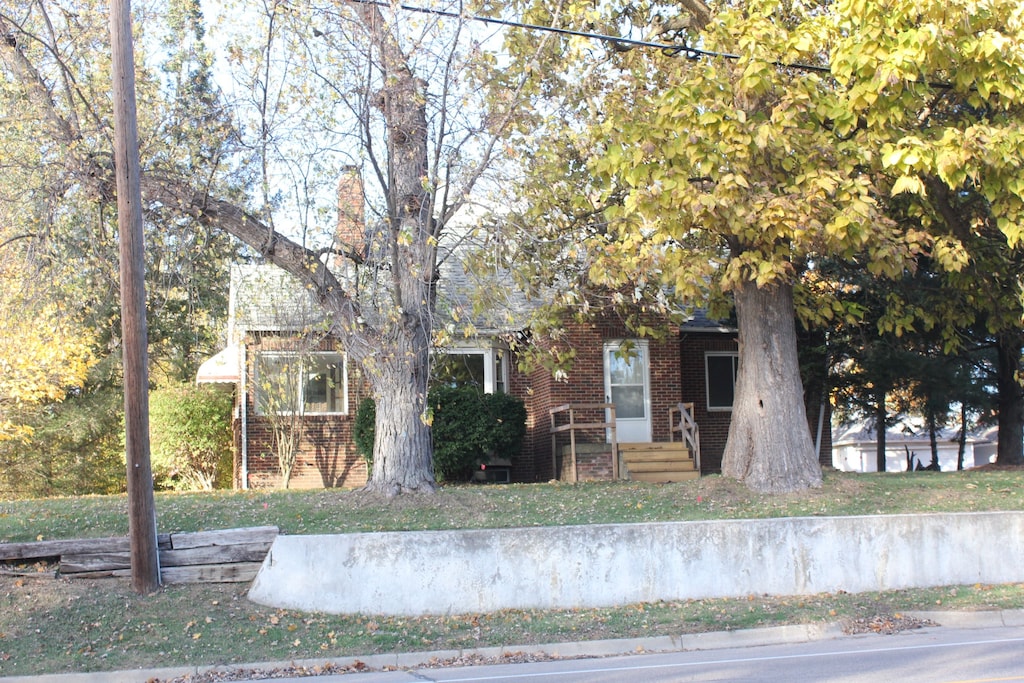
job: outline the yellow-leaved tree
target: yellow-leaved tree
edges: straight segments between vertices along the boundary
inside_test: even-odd
[[[891,195],[925,188],[912,172],[922,163],[948,164],[933,177],[956,192],[984,161],[977,156],[936,159],[937,147],[953,148],[967,131],[956,129],[921,141],[906,133],[945,95],[959,95],[967,106],[996,110],[1018,100],[1024,77],[1020,64],[1020,7],[1012,3],[962,3],[906,1],[791,2],[776,0],[707,3],[685,0],[680,3],[521,3],[533,23],[562,24],[577,30],[676,46],[670,49],[571,35],[540,60],[514,62],[538,77],[536,117],[517,130],[517,142],[530,177],[526,195],[537,223],[552,222],[572,243],[557,252],[587,264],[591,281],[622,290],[653,284],[672,302],[690,306],[732,300],[738,320],[740,357],[731,425],[721,469],[756,490],[779,493],[820,485],[821,473],[806,421],[794,326],[795,315],[823,319],[845,312],[835,302],[819,305],[802,295],[801,275],[823,258],[850,260],[875,276],[897,275],[926,253],[951,270],[961,266],[966,254],[948,239],[938,239],[922,221],[894,222],[886,212]],[[990,195],[997,223],[1012,240],[1019,221],[1019,176],[1007,172],[1019,158],[1019,133],[1005,116],[994,116],[984,138],[999,142]],[[909,31],[914,17],[931,19],[925,33],[940,45],[933,55],[916,55],[925,37]],[[531,37],[525,32],[509,41],[514,61],[525,53]]]
[[[83,386],[89,369],[96,362],[92,352],[92,339],[80,328],[73,325],[70,315],[51,303],[44,303],[34,296],[28,283],[32,281],[18,260],[11,258],[13,249],[8,249],[4,259],[0,259],[0,377],[0,441],[31,438],[31,429],[19,418],[24,412],[44,404],[63,400],[69,391]]]

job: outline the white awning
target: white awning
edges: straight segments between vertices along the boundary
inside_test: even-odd
[[[212,357],[202,363],[197,373],[196,383],[240,383],[240,358],[237,346],[229,346]]]

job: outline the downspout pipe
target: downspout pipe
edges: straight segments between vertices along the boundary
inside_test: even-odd
[[[241,425],[240,432],[241,466],[240,465],[241,487],[244,491],[249,488],[248,481],[248,404],[247,377],[247,348],[244,341],[239,341],[240,349],[239,355],[241,366],[239,374],[240,380],[240,388],[239,392]]]

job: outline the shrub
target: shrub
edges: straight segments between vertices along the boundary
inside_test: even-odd
[[[430,390],[428,401],[433,411],[432,434],[434,449],[434,470],[439,480],[452,482],[469,480],[480,465],[496,457],[512,459],[518,455],[525,432],[525,408],[521,399],[505,394],[481,394],[476,388],[456,388],[440,386]]]
[[[525,405],[522,399],[505,393],[485,394],[484,402],[491,425],[491,437],[490,446],[493,456],[512,460],[520,454],[525,435],[526,411]]]
[[[434,453],[434,468],[437,479],[447,481],[467,481],[478,464],[487,459],[490,449],[488,430],[489,425],[482,395],[474,388],[455,388],[440,386],[430,390],[428,401],[433,413],[431,429]]]
[[[375,418],[376,412],[374,399],[367,397],[362,400],[357,407],[353,428],[353,437],[357,451],[365,460],[368,466],[372,466],[373,449],[375,429]]]
[[[200,489],[209,490],[218,485],[230,485],[231,477],[233,439],[231,421],[233,398],[231,392],[214,385],[183,385],[150,392],[150,427],[152,467],[156,486],[181,490]]]

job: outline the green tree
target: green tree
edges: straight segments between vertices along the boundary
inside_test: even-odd
[[[0,111],[17,112],[27,108],[41,116],[0,116],[0,155],[5,171],[0,187],[0,261],[18,266],[20,275],[6,269],[1,274],[5,292],[20,297],[16,313],[2,312],[7,329],[14,331],[17,315],[33,314],[34,336],[49,335],[50,357],[73,352],[76,343],[59,343],[72,336],[87,343],[89,356],[109,370],[119,357],[120,315],[118,306],[117,235],[114,211],[89,182],[90,174],[105,173],[110,164],[109,93],[107,8],[101,3],[82,2],[61,7],[59,3],[38,3],[19,10],[0,2],[0,19],[6,39],[0,57],[5,73],[33,77],[57,96],[48,103],[60,110],[59,101],[64,98],[81,103],[56,118],[44,114],[44,103],[18,86],[18,78],[6,79],[0,91]],[[151,205],[146,219],[151,376],[157,382],[192,380],[199,363],[216,350],[226,313],[227,263],[238,254],[237,243],[167,211],[166,207]],[[173,72],[202,75],[195,59],[190,67],[171,56],[162,70],[166,82],[140,74],[147,154],[176,159],[194,177],[210,178],[218,159],[203,164],[187,161],[202,155],[180,150],[186,142],[205,147],[209,157],[223,144],[213,120],[220,114],[192,89],[177,86]],[[92,372],[62,400],[83,405],[56,407],[54,396],[30,409],[21,408],[27,424],[46,425],[23,452],[73,462],[95,460],[97,471],[105,471],[106,443],[116,443],[121,429],[119,419],[106,420],[106,392],[120,388],[120,371]],[[180,121],[177,145],[153,132],[154,97],[167,96],[175,103],[193,102],[202,116]],[[88,437],[74,425],[76,414],[95,410],[98,417]],[[185,53],[191,44],[184,29],[172,43]],[[66,416],[68,435],[81,434],[83,438],[64,438],[58,425]],[[21,336],[15,349],[25,362],[31,357],[20,351],[28,337]],[[166,13],[173,14],[189,2],[170,2]],[[52,135],[54,124],[67,136],[64,143]],[[72,483],[64,493],[81,492],[83,486]],[[102,438],[91,432],[100,427],[111,431]],[[11,49],[27,58],[15,63]],[[76,365],[67,361],[63,367],[70,372]],[[47,58],[47,45],[57,50]],[[58,457],[60,448],[72,449]]]
[[[23,414],[22,423],[32,431],[29,439],[13,439],[0,443],[0,491],[4,496],[16,498],[45,496],[120,493],[125,491],[125,463],[123,438],[123,400],[119,388],[106,378],[114,363],[108,358],[93,366],[82,388],[72,390],[69,397],[59,402],[51,402]]]
[[[841,34],[832,51],[832,73],[845,87],[841,110],[836,110],[835,130],[877,151],[869,160],[890,178],[887,191],[906,206],[905,213],[931,232],[931,253],[945,280],[949,299],[929,309],[921,324],[944,329],[946,351],[956,350],[966,329],[980,325],[995,340],[999,351],[999,462],[1024,463],[1024,392],[1020,379],[1022,340],[1021,284],[1017,276],[1021,263],[1021,239],[1024,234],[1024,188],[1018,162],[1024,152],[1024,30],[1019,3],[1003,0],[987,3],[893,0],[883,3],[848,1],[837,4]],[[870,43],[859,38],[870,34]]]

